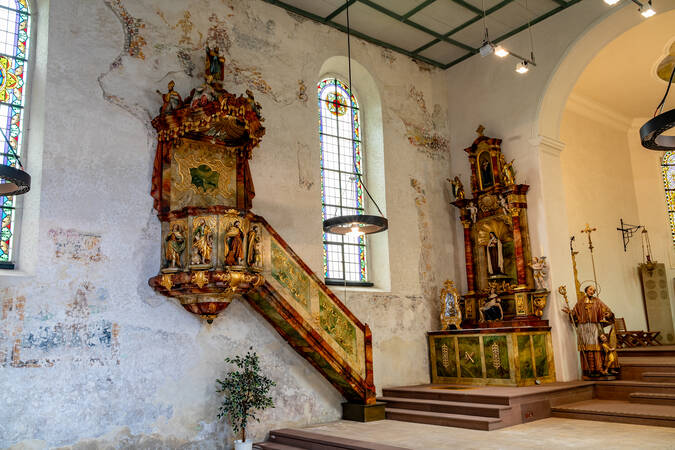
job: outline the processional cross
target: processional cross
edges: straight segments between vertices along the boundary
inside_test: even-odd
[[[597,231],[597,228],[591,228],[588,223],[587,223],[585,228],[580,231],[587,234],[588,241],[588,245],[591,255],[593,271],[595,286],[596,290],[598,285],[597,280],[596,270],[594,261],[593,248],[594,248],[592,243],[591,234],[592,232]]]

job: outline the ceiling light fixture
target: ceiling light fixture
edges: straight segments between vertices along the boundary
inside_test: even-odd
[[[605,4],[610,5],[608,6],[613,6],[619,3],[620,0],[603,0]]]
[[[640,129],[640,135],[642,146],[648,149],[655,150],[666,151],[675,150],[675,136],[663,136],[663,133],[675,126],[675,109],[662,113],[663,108],[675,74],[675,67],[674,67],[669,80],[664,96],[654,112],[654,117],[643,125]]]
[[[524,74],[528,72],[529,70],[528,64],[527,61],[520,61],[516,66],[516,67],[515,71],[520,74]]]
[[[379,216],[363,214],[359,215],[346,215],[330,218],[323,221],[323,232],[343,235],[347,235],[351,237],[357,237],[363,235],[377,233],[384,231],[388,229],[388,221],[369,192],[356,165],[356,158],[353,158],[354,172],[361,185],[379,213]],[[351,100],[352,81],[351,58],[350,33],[349,6],[351,2],[346,0],[346,10],[348,71],[349,82],[348,87],[349,96]],[[353,121],[353,115],[349,115],[352,117],[352,130],[354,126]],[[345,278],[345,287],[346,285],[346,276]]]
[[[653,16],[656,14],[655,10],[651,7],[651,3],[647,4],[649,5],[644,5],[640,7],[640,11],[641,15],[645,18],[648,18]]]
[[[509,55],[511,53],[503,47],[501,46],[497,46],[494,50],[495,55],[501,58],[503,58]]]

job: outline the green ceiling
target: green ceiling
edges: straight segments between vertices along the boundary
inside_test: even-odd
[[[344,17],[347,4],[350,8],[351,35],[442,69],[451,67],[478,53],[482,42],[483,18],[482,7],[485,1],[485,12],[488,28],[492,31],[496,29],[498,36],[490,40],[496,44],[526,29],[529,23],[534,25],[582,0],[529,0],[529,4],[514,0],[399,0],[351,0],[344,2],[337,0],[263,0],[291,12],[337,29],[346,33]],[[528,54],[529,50],[521,52]]]

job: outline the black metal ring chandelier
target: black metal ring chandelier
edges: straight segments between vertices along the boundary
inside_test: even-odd
[[[0,165],[0,195],[4,196],[19,195],[26,193],[30,190],[31,178],[29,174],[24,171],[11,166],[4,165]]]
[[[653,150],[666,151],[675,150],[675,136],[663,136],[663,133],[675,126],[675,109],[656,115],[657,112],[661,112],[665,103],[671,85],[675,74],[675,66],[674,66],[663,98],[655,110],[655,116],[644,124],[640,129],[640,135],[642,146],[648,149]]]
[[[356,160],[354,159],[354,169],[360,183],[380,214],[380,216],[370,215],[345,215],[323,220],[323,228],[324,232],[343,235],[349,234],[356,235],[379,233],[388,229],[388,221],[369,192],[356,166]],[[351,99],[352,82],[351,71],[350,23],[349,20],[349,6],[351,2],[347,0],[346,5],[346,15],[348,54],[348,68],[349,84],[348,88]],[[352,122],[352,129],[354,125]]]

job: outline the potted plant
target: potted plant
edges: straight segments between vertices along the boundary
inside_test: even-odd
[[[261,421],[255,416],[255,411],[265,409],[274,406],[273,400],[268,394],[270,390],[276,383],[261,373],[258,356],[251,347],[245,356],[236,356],[232,358],[225,358],[226,362],[235,365],[237,369],[227,372],[224,380],[216,379],[220,387],[217,391],[223,394],[223,400],[219,409],[218,418],[221,419],[228,415],[235,436],[241,432],[241,440],[235,440],[235,450],[252,450],[252,439],[246,439],[246,429],[250,420]]]

